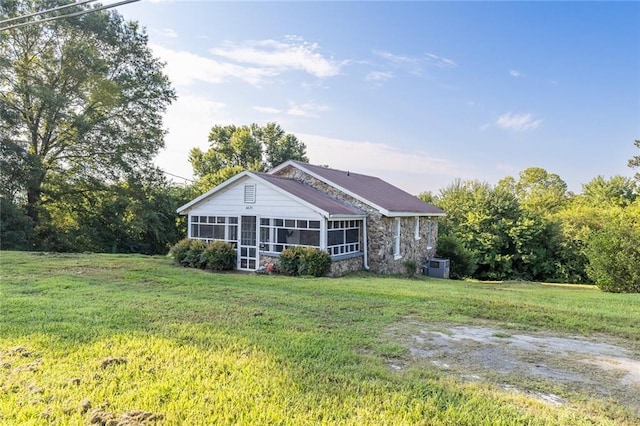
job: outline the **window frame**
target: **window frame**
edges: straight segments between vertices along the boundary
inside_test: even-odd
[[[363,219],[351,219],[349,220],[331,220],[327,221],[327,245],[326,249],[332,257],[347,255],[361,252],[362,242],[361,243],[362,235]],[[341,242],[330,244],[331,238],[328,236],[333,232],[336,236],[339,232],[342,235]],[[356,241],[349,241],[348,238],[349,231],[357,231],[357,236]]]
[[[399,217],[396,217],[394,223],[394,260],[398,260],[402,258],[402,256],[400,252],[401,228],[401,222]]]

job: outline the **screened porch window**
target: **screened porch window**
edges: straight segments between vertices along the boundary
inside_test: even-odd
[[[261,251],[274,252],[280,252],[286,248],[294,246],[320,247],[320,221],[314,220],[303,220],[276,218],[260,218],[260,247]]]
[[[214,240],[218,240],[236,243],[238,238],[238,217],[214,216],[191,216],[191,238],[204,240],[207,242]]]
[[[356,253],[360,251],[360,232],[362,221],[360,220],[337,220],[328,222],[327,247],[328,252],[333,256],[352,253]]]

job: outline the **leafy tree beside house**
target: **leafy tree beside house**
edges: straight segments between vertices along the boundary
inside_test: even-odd
[[[194,175],[198,177],[195,187],[201,192],[205,192],[243,170],[266,171],[288,160],[308,161],[305,144],[297,139],[294,135],[286,133],[277,123],[272,122],[262,126],[255,124],[240,126],[231,125],[225,126],[216,125],[210,130],[209,139],[210,147],[206,152],[198,148],[193,148],[190,153],[189,160],[193,167]]]
[[[0,35],[0,133],[4,153],[10,145],[16,154],[14,170],[23,173],[20,187],[9,201],[16,211],[24,211],[35,234],[32,247],[60,233],[53,223],[63,223],[68,219],[60,215],[63,200],[85,195],[87,200],[97,197],[108,187],[121,185],[148,170],[153,158],[164,145],[163,113],[176,95],[163,71],[163,64],[153,56],[147,44],[147,36],[136,22],[127,22],[117,12],[95,11],[78,17],[44,22],[4,31]],[[0,1],[0,18],[11,18],[37,12],[48,7],[49,3],[33,0]],[[78,5],[65,10],[71,13],[87,9],[87,5]]]

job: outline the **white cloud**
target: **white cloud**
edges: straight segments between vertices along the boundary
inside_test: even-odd
[[[199,81],[210,83],[221,83],[233,79],[238,79],[257,86],[267,77],[278,75],[275,70],[266,68],[248,67],[222,62],[195,54],[187,51],[175,50],[155,44],[149,44],[154,54],[166,62],[165,72],[175,86],[187,86]]]
[[[308,156],[313,164],[326,164],[333,168],[377,176],[393,184],[410,193],[415,194],[428,190],[435,191],[446,186],[455,178],[473,178],[467,169],[444,159],[431,156],[423,152],[411,152],[400,150],[386,144],[363,141],[356,141],[332,138],[312,134],[296,133],[297,137],[306,144]]]
[[[291,101],[290,101],[287,108],[283,109],[267,106],[257,106],[251,107],[256,111],[267,114],[284,114],[297,117],[314,118],[319,117],[319,113],[330,110],[329,106],[309,102],[301,104]]]
[[[441,68],[453,68],[457,67],[457,63],[451,59],[442,57],[431,53],[426,53],[427,59],[428,61]]]
[[[316,104],[312,102],[308,102],[303,104],[298,104],[294,102],[289,102],[289,107],[286,111],[287,114],[292,116],[312,118],[319,117],[319,113],[331,109],[325,105]]]
[[[325,78],[337,75],[340,71],[340,64],[329,58],[324,57],[319,51],[318,43],[309,43],[298,37],[289,37],[285,42],[270,40],[247,41],[239,43],[226,42],[220,47],[209,49],[212,54],[238,63],[249,64],[280,72],[291,70],[303,71],[318,78]]]
[[[281,112],[282,111],[278,109],[273,107],[257,106],[253,106],[252,108],[257,111],[260,112],[268,114],[277,114]]]
[[[542,123],[542,119],[534,119],[533,115],[529,113],[525,114],[513,114],[510,112],[503,114],[497,119],[495,124],[499,127],[512,130],[521,131],[532,130],[537,128]]]
[[[509,73],[512,77],[520,77],[522,75],[520,71],[512,69],[511,70],[510,68]]]
[[[174,39],[179,37],[178,33],[174,30],[170,28],[162,28],[164,29],[156,30],[159,36],[166,38],[170,38]]]
[[[390,62],[398,65],[405,64],[416,64],[420,62],[420,58],[398,55],[385,51],[374,50],[373,53],[378,56]]]
[[[229,122],[225,123],[221,118],[226,109],[226,105],[200,96],[186,94],[181,96],[168,108],[164,117],[164,125],[170,130],[165,138],[165,149],[160,152],[156,159],[156,164],[164,170],[170,173],[187,178],[192,178],[192,169],[188,159],[189,151],[196,146],[204,149],[208,149],[208,134],[213,124],[233,124]]]
[[[393,72],[388,72],[375,71],[368,73],[365,78],[365,81],[379,83],[389,80],[394,77],[393,76]]]

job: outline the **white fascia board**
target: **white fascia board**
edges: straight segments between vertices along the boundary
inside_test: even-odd
[[[368,216],[365,214],[355,214],[351,215],[345,214],[334,214],[332,215],[328,215],[327,218],[331,220],[342,219],[362,219]]]
[[[283,163],[282,163],[268,171],[267,174],[274,174],[280,170],[281,170],[289,165],[294,165],[292,166],[297,167],[297,164],[294,163],[293,160],[288,160]]]
[[[187,214],[188,210],[207,198],[232,184],[243,177],[250,175],[250,172],[246,171],[243,171],[230,178],[217,186],[198,197],[182,206],[177,209],[177,213],[182,215]]]

